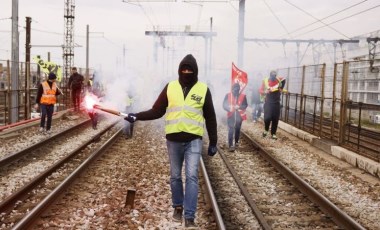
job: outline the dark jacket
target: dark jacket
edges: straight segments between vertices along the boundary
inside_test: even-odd
[[[190,90],[198,80],[198,67],[195,59],[192,55],[188,55],[180,62],[178,71],[179,75],[179,82],[183,90],[184,95],[185,99]],[[217,145],[217,123],[212,97],[210,91],[208,87],[206,94],[205,101],[203,108],[203,114],[206,123],[206,127],[210,141],[210,145]],[[136,120],[151,120],[160,118],[165,115],[168,104],[168,100],[167,93],[168,83],[166,85],[156,100],[152,108],[152,109],[142,112],[136,114]],[[179,133],[166,134],[166,137],[168,140],[178,142],[187,142],[201,137],[190,133],[182,132]],[[185,66],[189,66],[193,69],[193,74],[182,74],[181,69]]]
[[[225,96],[223,103],[223,107],[225,111],[230,112],[230,103],[228,99],[228,94],[229,96],[228,92]],[[241,110],[245,110],[248,106],[247,100],[246,96],[245,96],[239,108]],[[236,115],[241,116],[238,110],[235,111]],[[237,100],[237,98],[238,98],[240,94],[236,96],[234,96],[235,100]]]
[[[68,86],[70,90],[71,88],[72,90],[72,86],[74,82],[80,82],[80,88],[77,89],[79,89],[83,88],[83,85],[84,77],[80,74],[76,72],[77,73],[73,73],[69,78]]]
[[[38,104],[39,104],[43,93],[43,87],[41,83],[38,87],[36,102]],[[48,82],[47,80],[49,86],[50,86],[51,89],[52,87],[53,82],[48,80]],[[57,88],[56,95],[56,96],[61,94],[61,93]]]

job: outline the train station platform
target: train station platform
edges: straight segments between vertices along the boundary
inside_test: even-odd
[[[313,146],[335,157],[348,163],[353,166],[363,170],[376,177],[380,178],[380,163],[367,158],[349,150],[342,147],[332,141],[328,139],[322,139],[318,137],[297,128],[281,121],[279,123],[279,128],[307,142]]]

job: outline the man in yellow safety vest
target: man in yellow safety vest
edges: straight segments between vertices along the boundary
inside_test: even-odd
[[[202,138],[205,132],[204,127],[206,127],[209,138],[208,156],[216,155],[217,149],[217,122],[214,107],[210,90],[205,83],[198,82],[198,68],[196,59],[190,54],[183,58],[179,65],[178,72],[179,76],[178,80],[172,81],[167,84],[162,91],[151,109],[140,113],[129,113],[125,119],[132,123],[137,120],[151,120],[161,118],[166,112],[166,123],[165,128],[170,165],[170,183],[172,195],[173,220],[180,223],[184,214],[185,222],[185,227],[190,228],[196,227],[194,220],[197,207],[198,187],[198,170],[202,149]],[[182,176],[182,167],[185,162],[186,185],[183,189]]]

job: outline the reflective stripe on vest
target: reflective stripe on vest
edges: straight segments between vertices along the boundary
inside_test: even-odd
[[[42,97],[41,98],[40,103],[43,104],[49,105],[57,103],[56,102],[56,95],[57,87],[55,82],[52,83],[52,87],[51,89],[47,81],[46,81],[42,83],[43,91]]]
[[[207,85],[198,81],[194,86],[193,85],[185,100],[182,88],[178,80],[169,83],[167,90],[168,103],[168,107],[166,113],[166,123],[165,130],[166,134],[176,133],[181,132],[185,132],[201,136],[203,136],[204,132],[204,126],[203,107],[205,100],[207,89]]]

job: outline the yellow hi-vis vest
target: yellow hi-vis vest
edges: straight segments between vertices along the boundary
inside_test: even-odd
[[[265,88],[265,92],[268,89],[272,92],[278,91],[279,90],[280,82],[281,84],[281,79],[280,79],[277,77],[276,76],[277,84],[274,86],[270,87],[269,84],[269,78],[265,78],[264,80]]]
[[[51,89],[47,81],[46,81],[42,83],[43,91],[42,98],[41,96],[40,102],[41,104],[50,105],[55,104],[56,102],[56,95],[57,87],[55,82],[52,83],[52,87]]]
[[[203,136],[204,132],[204,126],[203,107],[205,100],[207,89],[207,85],[198,81],[194,86],[193,85],[185,100],[182,88],[178,80],[169,83],[167,89],[168,105],[166,113],[166,123],[165,130],[166,134],[185,132],[201,136]]]

